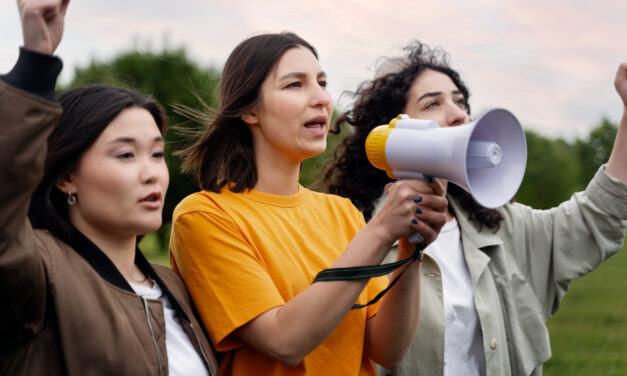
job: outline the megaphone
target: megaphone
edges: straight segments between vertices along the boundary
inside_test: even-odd
[[[526,165],[527,155],[526,139],[521,125],[512,113],[503,109],[493,109],[484,113],[476,120],[460,126],[440,128],[435,121],[416,119],[412,119],[405,115],[400,115],[388,124],[375,127],[366,138],[366,152],[368,159],[373,166],[386,171],[390,178],[399,179],[423,179],[427,176],[444,178],[467,190],[479,204],[488,208],[500,207],[509,201],[517,191],[522,181]]]

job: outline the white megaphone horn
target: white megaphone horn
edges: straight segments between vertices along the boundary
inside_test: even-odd
[[[513,114],[503,109],[493,109],[484,113],[476,120],[460,126],[440,128],[435,121],[411,119],[406,115],[400,115],[387,125],[378,126],[371,131],[366,140],[366,153],[371,165],[386,171],[389,177],[397,179],[423,179],[427,176],[444,178],[467,190],[479,204],[488,208],[495,208],[503,205],[511,199],[517,191],[522,181],[526,166],[527,150],[525,135],[521,125]]]

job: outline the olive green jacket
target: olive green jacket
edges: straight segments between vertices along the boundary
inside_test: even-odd
[[[542,375],[542,364],[552,356],[545,321],[556,312],[571,280],[589,273],[607,258],[621,249],[627,223],[627,185],[611,177],[601,167],[585,191],[574,194],[569,201],[549,210],[537,210],[517,203],[509,204],[499,209],[505,218],[497,234],[485,229],[480,232],[453,198],[447,197],[456,214],[461,230],[463,246],[472,281],[475,303],[483,335],[487,376],[526,375]],[[444,321],[441,273],[434,260],[425,254],[422,267],[420,319],[415,338],[404,360],[394,371],[393,375],[442,375],[444,354]]]

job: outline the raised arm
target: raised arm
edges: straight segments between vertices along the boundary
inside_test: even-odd
[[[613,149],[606,167],[606,171],[611,175],[623,182],[627,183],[627,63],[622,63],[619,67],[615,79],[615,88],[621,99],[623,104],[623,115],[618,130]]]
[[[18,0],[18,6],[22,23],[22,28],[24,40],[24,48],[44,54],[52,55],[60,43],[63,33],[65,16],[69,0]]]
[[[61,60],[29,49],[37,48],[30,42],[20,52],[19,60],[10,73],[0,78],[0,182],[0,250],[0,307],[0,334],[2,345],[11,347],[15,341],[31,338],[41,327],[46,295],[46,280],[42,259],[35,250],[36,244],[33,230],[27,217],[31,196],[43,173],[47,136],[60,117],[61,111],[58,105],[45,99],[53,96],[56,79],[61,68]],[[51,16],[47,10],[53,2],[61,8],[62,1],[19,1],[19,6],[24,35],[29,40],[35,40],[37,35],[45,32],[49,41],[54,40],[54,48],[50,42],[48,51],[52,52],[62,37],[59,31],[52,32],[45,25],[51,24],[59,25],[58,14]],[[34,28],[37,17],[43,27]]]

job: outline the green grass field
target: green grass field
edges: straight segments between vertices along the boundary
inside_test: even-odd
[[[602,375],[607,376],[627,375],[627,300],[625,296],[627,291],[627,245],[622,251],[608,259],[598,268],[590,274],[572,282],[559,310],[548,322],[553,357],[544,365],[544,376]]]
[[[606,261],[597,269],[588,275],[572,282],[559,310],[548,322],[553,356],[544,366],[544,376],[602,376],[612,376],[627,375],[627,292],[627,245],[623,250]],[[145,237],[140,246],[150,260],[164,265],[169,266],[169,258],[167,252],[160,251],[158,242],[152,233]]]

